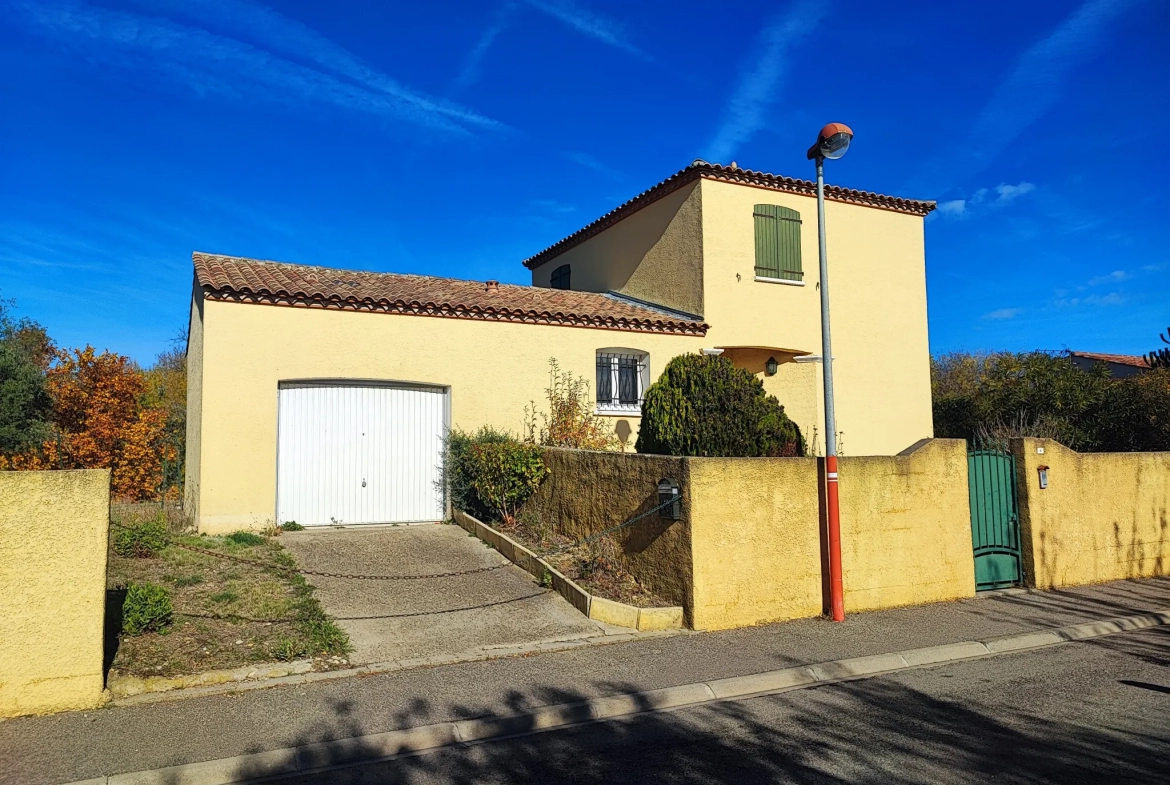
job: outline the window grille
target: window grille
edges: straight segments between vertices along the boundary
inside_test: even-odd
[[[607,410],[640,411],[646,384],[648,354],[623,354],[600,351],[597,355],[596,378],[597,404],[599,409]]]

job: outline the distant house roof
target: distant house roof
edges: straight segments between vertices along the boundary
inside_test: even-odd
[[[1139,356],[1086,352],[1070,351],[1070,356],[1096,361],[1108,363],[1113,363],[1141,368],[1150,368],[1145,358]]]
[[[699,161],[695,162],[581,229],[524,261],[526,267],[533,269],[602,231],[649,204],[698,179],[706,179],[743,184],[768,189],[815,197],[815,182],[780,176],[767,173]],[[936,208],[936,202],[907,199],[829,185],[825,185],[825,199],[861,205],[914,215],[924,216]]]
[[[196,252],[192,255],[196,280],[207,299],[237,302],[537,324],[704,336],[708,327],[701,319],[638,303],[617,295],[412,275],[356,271],[257,260]]]

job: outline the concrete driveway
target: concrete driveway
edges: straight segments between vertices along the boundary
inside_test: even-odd
[[[529,574],[510,564],[504,557],[455,525],[437,524],[410,526],[379,526],[313,529],[281,535],[280,540],[303,569],[346,574],[377,575],[407,575],[452,572],[490,567],[498,569],[453,577],[407,580],[373,580],[306,576],[324,607],[348,633],[354,648],[350,663],[365,664],[426,657],[479,656],[501,647],[604,636],[608,632],[630,632],[590,621],[560,596],[539,586]]]

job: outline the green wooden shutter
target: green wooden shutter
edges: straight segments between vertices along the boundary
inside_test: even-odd
[[[801,223],[800,214],[794,210],[776,205],[760,204],[754,206],[756,261],[756,276],[799,281],[803,279],[801,260],[800,227]]]

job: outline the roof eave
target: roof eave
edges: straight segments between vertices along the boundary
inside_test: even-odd
[[[815,197],[815,182],[774,175],[757,171],[703,162],[691,165],[671,176],[577,231],[522,262],[526,268],[533,270],[552,260],[645,207],[698,179],[707,179],[724,182],[730,182]],[[825,199],[923,217],[938,207],[936,202],[901,198],[830,185],[825,187]]]

